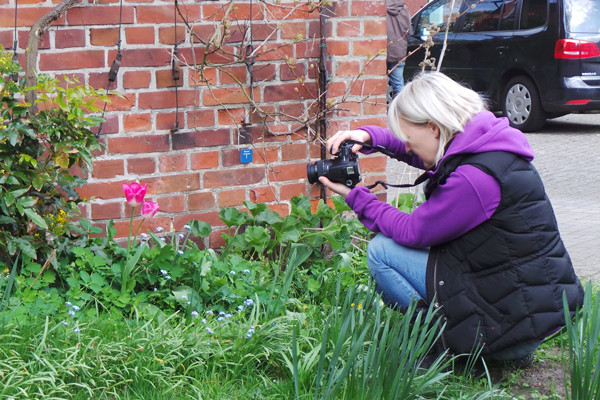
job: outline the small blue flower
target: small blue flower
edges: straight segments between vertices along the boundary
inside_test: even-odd
[[[185,235],[180,233],[181,234],[178,234],[179,239],[184,239]]]
[[[242,311],[246,308],[245,307],[244,305],[240,305],[236,308],[240,311]]]
[[[243,272],[245,274],[250,274],[251,271],[248,269],[244,269]]]
[[[254,327],[252,327],[246,331],[248,332],[246,333],[253,334],[255,333]]]
[[[142,241],[146,241],[149,240],[150,236],[149,235],[145,233],[141,233],[140,236]]]
[[[168,275],[165,275],[165,279],[169,280],[172,278]]]
[[[195,318],[196,317],[198,316],[198,312],[196,311],[192,311],[191,314],[191,316]]]
[[[252,334],[248,333],[246,335],[247,338],[252,338]]]
[[[176,252],[180,255],[183,255],[185,253],[181,250],[179,250]]]
[[[211,310],[207,310],[206,313],[206,315],[213,315],[213,311]]]
[[[188,226],[187,224],[183,226],[184,231],[185,230],[189,230],[187,231],[191,230],[191,228],[189,224]]]
[[[72,303],[68,301],[67,302],[66,300],[65,305],[68,307],[72,306]]]
[[[68,324],[68,322],[67,321],[63,321],[60,323],[64,326],[67,326]]]
[[[224,318],[228,319],[232,317],[232,314],[228,314],[230,313],[226,314],[225,313]]]
[[[181,299],[186,300],[187,300],[187,296],[186,295],[182,295],[181,298]]]
[[[75,315],[75,311],[71,310],[69,310],[68,313],[70,316],[74,316]]]
[[[207,321],[206,318],[204,318],[200,321],[204,324],[206,324]]]
[[[217,322],[218,320],[219,322],[224,320],[224,317],[220,316],[217,318]]]
[[[167,273],[167,271],[163,269],[161,269],[160,272],[161,274],[166,275]]]
[[[76,326],[73,330],[73,332],[78,333],[80,332],[80,329],[77,327]]]
[[[219,316],[225,316],[225,312],[224,311],[220,311],[219,314]]]
[[[236,273],[236,272],[232,270],[228,273],[231,275],[235,275]]]
[[[244,301],[244,305],[248,307],[253,305],[254,303],[252,299],[247,299],[245,300]]]
[[[210,334],[213,334],[214,333],[210,327],[206,327],[206,331]]]
[[[79,311],[80,309],[80,307],[76,305],[73,305],[72,307],[74,311]]]
[[[159,233],[164,231],[164,228],[160,227],[157,227],[155,230],[156,233]]]

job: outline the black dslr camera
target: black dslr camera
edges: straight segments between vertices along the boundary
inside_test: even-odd
[[[351,188],[361,181],[358,159],[358,155],[352,152],[353,142],[347,141],[343,141],[333,159],[316,161],[307,165],[307,175],[309,183],[313,184],[317,182],[320,176],[324,176],[333,182],[341,183]]]

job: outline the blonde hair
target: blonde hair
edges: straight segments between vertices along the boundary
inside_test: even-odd
[[[401,90],[393,100],[388,111],[388,127],[394,134],[404,141],[408,140],[399,127],[399,118],[414,124],[426,124],[430,122],[434,123],[440,130],[440,136],[439,147],[435,159],[436,166],[444,155],[445,147],[456,133],[462,131],[467,122],[476,114],[486,109],[486,104],[483,98],[476,92],[456,82],[440,72],[421,72]]]

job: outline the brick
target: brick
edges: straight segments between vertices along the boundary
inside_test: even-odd
[[[252,15],[250,15],[250,5],[238,2],[233,9],[229,10],[228,8],[229,4],[223,3],[204,3],[202,9],[202,14],[203,20],[218,21],[222,20],[225,16],[225,12],[229,11],[229,17],[234,20],[236,19],[243,20],[260,20],[264,18],[264,15],[261,8],[256,6],[252,7]]]
[[[293,51],[294,49],[292,45],[281,45],[281,43],[266,43],[259,46],[261,47],[256,49],[257,61],[280,61],[294,56]]]
[[[257,65],[253,66],[253,76],[256,83],[268,81],[276,79],[276,74],[277,70],[275,65],[272,63],[267,63],[269,64]]]
[[[301,163],[278,165],[271,165],[269,168],[269,180],[272,182],[280,182],[292,180],[305,179],[306,177],[306,162]]]
[[[295,44],[296,52],[296,57],[301,58],[318,58],[320,51],[320,45],[318,41],[313,41],[310,40],[301,42]]]
[[[216,207],[216,202],[215,197],[212,193],[208,192],[202,192],[200,193],[192,193],[188,195],[188,210],[192,211],[197,210],[206,210],[211,209]]]
[[[364,32],[367,32],[369,36],[381,36],[386,35],[386,24],[384,18],[379,19],[371,19],[363,21],[364,28]]]
[[[138,157],[134,158],[127,158],[127,170],[128,174],[138,175],[151,174],[156,173],[156,163],[154,158],[146,157]]]
[[[109,95],[109,101],[106,108],[106,111],[130,111],[134,107],[136,99],[135,94],[131,93],[125,93],[127,94],[113,95]],[[102,108],[104,107],[104,102],[98,102],[96,105]]]
[[[150,71],[136,71],[127,71],[123,72],[123,89],[128,89],[149,88],[151,80],[151,76]]]
[[[241,205],[246,199],[246,188],[238,188],[240,189],[225,190],[221,190],[218,194],[218,204],[219,208],[228,207],[232,207]]]
[[[64,30],[57,30],[55,33],[55,47],[58,49],[68,48],[75,47],[81,47],[85,46],[86,42],[85,37],[85,31],[82,29],[66,29]]]
[[[213,85],[217,85],[217,75],[218,71],[217,68],[204,68],[200,69],[189,69],[189,77],[188,81],[189,85],[194,86]]]
[[[284,203],[277,203],[273,204],[268,204],[270,210],[275,212],[277,213],[283,218],[288,215],[289,215],[290,211],[288,205]]]
[[[243,84],[247,83],[247,78],[248,70],[245,65],[243,66],[220,67],[218,71],[219,79],[220,84]]]
[[[96,179],[109,179],[114,178],[119,175],[124,175],[124,162],[122,159],[106,160],[100,160],[96,159],[93,163],[94,168],[92,172],[92,177]]]
[[[249,200],[255,203],[265,203],[269,202],[276,201],[276,192],[273,186],[265,186],[261,187],[255,187],[249,189]]]
[[[271,17],[277,20],[283,20],[287,19],[292,20],[297,19],[301,19],[318,18],[318,12],[314,9],[311,13],[311,5],[306,3],[281,2],[276,5],[274,5],[269,9]]]
[[[360,61],[356,60],[342,60],[336,63],[336,68],[331,65],[331,69],[327,68],[330,70],[335,70],[335,75],[338,77],[356,77],[360,74],[361,70],[361,65]]]
[[[350,48],[348,40],[327,40],[327,53],[332,56],[346,56],[350,55]],[[356,40],[352,41],[354,50],[353,55],[358,55],[356,52]],[[378,48],[373,48],[370,54],[377,54]],[[361,55],[365,54],[360,54]]]
[[[287,104],[283,104],[279,106],[279,112],[286,115],[279,115],[280,120],[286,121],[301,118],[304,114],[304,118],[306,111],[304,104],[297,102],[298,103]]]
[[[377,173],[385,173],[387,160],[387,157],[383,156],[371,156],[367,157],[360,157],[359,160],[360,170],[362,174]]]
[[[109,203],[101,203],[103,204],[93,203],[91,205],[91,218],[95,220],[108,219],[114,219],[121,218],[121,208],[122,202],[111,202]]]
[[[155,38],[154,27],[150,26],[146,26],[142,27],[125,27],[125,36],[127,44],[155,44]]]
[[[368,17],[377,16],[386,16],[386,8],[384,2],[360,1],[355,0],[351,2],[351,15],[356,16],[370,16]]]
[[[191,170],[206,169],[213,169],[218,168],[219,164],[219,151],[209,151],[207,152],[199,152],[191,153],[190,158],[190,164]]]
[[[136,7],[137,24],[147,24],[168,23],[173,24],[175,15],[173,5],[157,5],[154,4],[150,5],[140,5]],[[186,5],[180,4],[183,15],[190,21],[200,20],[200,5]],[[178,12],[177,15],[177,23],[182,25],[183,21]]]
[[[199,176],[197,173],[186,173],[184,174],[162,176],[155,178],[146,178],[144,182],[148,185],[148,192],[154,194],[161,194],[165,193],[169,194],[192,191],[200,189]]]
[[[306,143],[293,143],[282,146],[281,153],[281,161],[307,160],[307,147]]]
[[[79,70],[87,68],[100,68],[105,67],[105,62],[104,51],[98,50],[86,50],[74,51],[73,50],[66,52],[58,52],[54,51],[50,53],[41,53],[39,56],[39,69],[43,71],[70,70]]]
[[[89,182],[80,188],[76,189],[80,197],[87,199],[94,197],[101,199],[113,199],[122,197],[123,195],[122,183],[130,183],[123,180],[113,180],[105,182],[97,182],[91,183]]]
[[[108,76],[108,71],[103,72],[89,72],[88,84],[93,87],[97,89],[106,89],[113,90],[117,89],[117,83],[118,79],[109,85]]]
[[[123,24],[130,24],[134,23],[134,6],[123,6],[121,11],[119,6],[111,5],[106,6],[94,5],[92,6],[86,6],[71,8],[66,13],[68,25],[72,26],[81,25],[111,25],[115,26],[119,24],[120,16],[120,12],[122,11],[121,20]]]
[[[387,44],[386,43],[386,39],[369,39],[365,40],[353,40],[353,47],[352,56],[364,57],[363,56],[369,57],[385,52]]]
[[[362,115],[381,115],[384,119],[387,112],[387,99],[383,96],[378,98],[374,96],[368,100],[363,102],[362,107],[363,105],[363,111]]]
[[[307,195],[307,185],[304,181],[303,183],[296,183],[281,185],[280,190],[280,200],[284,201],[289,200],[294,197],[301,195]]]
[[[207,42],[210,38],[215,32],[215,27],[213,23],[199,23],[192,26],[191,32],[193,36],[192,40],[194,44],[195,43]]]
[[[176,103],[178,102],[180,106],[186,105],[195,104],[194,100],[196,96],[195,90],[178,90],[177,95],[173,89],[168,91],[150,92],[139,93],[138,98],[138,109],[162,109],[175,108]]]
[[[187,171],[187,155],[182,153],[177,153],[173,154],[170,154],[159,156],[158,159],[159,172],[164,173],[176,172]]]
[[[270,146],[272,147],[255,148],[253,153],[254,157],[253,164],[262,164],[273,163],[278,161],[278,153],[279,155],[278,147]]]
[[[108,149],[111,154],[123,154],[146,153],[163,152],[169,150],[168,135],[139,135],[141,136],[121,137],[108,137]]]
[[[240,104],[249,103],[252,97],[255,101],[260,101],[260,88],[256,87],[254,88],[251,97],[250,89],[246,87],[242,88],[238,87],[226,88],[216,88],[216,87],[211,90],[204,90],[202,94],[202,104],[206,106],[212,106],[232,104]]]
[[[122,49],[122,56],[121,67],[162,67],[170,65],[171,61],[170,51],[165,49],[151,48],[144,48],[140,49]],[[113,60],[118,52],[115,50],[109,51],[108,59]]]
[[[180,79],[176,81],[173,79],[172,70],[171,68],[167,69],[155,70],[156,89],[179,86],[178,87],[183,86],[183,80],[184,70],[180,68]]]
[[[316,97],[316,88],[312,87],[313,93],[309,92],[307,85],[296,83],[282,83],[275,85],[269,85],[264,87],[264,95],[265,101],[271,102],[288,101],[306,99],[311,99]]]
[[[387,67],[385,57],[384,56],[368,61],[365,65],[363,69],[365,75],[377,75],[379,76],[387,74]]]
[[[177,44],[184,43],[186,36],[186,31],[184,26],[179,25],[175,28],[174,26],[164,27],[160,27],[158,30],[158,39],[159,43],[169,45],[175,45],[175,40],[177,37]]]
[[[100,133],[103,135],[108,134],[113,134],[119,132],[119,117],[116,115],[105,114],[104,117],[105,121],[102,125]],[[97,134],[100,127],[94,127],[91,131]]]
[[[115,46],[118,44],[119,36],[119,29],[115,27],[116,28],[90,28],[90,44],[94,46]]]
[[[209,129],[201,131],[182,132],[172,136],[172,142],[173,150],[180,150],[201,147],[227,145],[231,143],[230,137],[231,133],[229,129]]]
[[[293,64],[283,64],[280,69],[280,79],[284,81],[303,79],[306,75],[307,68],[306,64],[302,63],[297,63]]]
[[[282,24],[281,31],[280,35],[281,39],[297,39],[301,40],[307,37],[307,25],[305,21],[301,21],[299,22],[287,22]]]
[[[203,188],[214,188],[235,186],[252,185],[261,182],[265,177],[265,168],[258,168],[247,166],[234,169],[210,171],[203,172]]]
[[[12,49],[13,43],[13,31],[7,30],[0,30],[0,46],[1,46],[8,51]]]
[[[362,36],[361,29],[361,20],[354,20],[344,19],[346,20],[341,20],[336,23],[336,37],[358,37]],[[380,20],[377,25],[383,25],[384,33],[385,35],[385,23],[382,24]],[[367,31],[370,37],[372,32],[365,29],[365,30],[366,33]]]
[[[245,120],[247,112],[245,108],[234,108],[230,109],[217,109],[217,117],[218,125],[222,126],[223,125],[236,125],[243,122]]]
[[[387,87],[387,78],[384,74],[379,78],[366,78],[356,82],[350,89],[350,94],[353,95],[363,96],[370,95],[376,95],[385,94]]]
[[[175,128],[177,121],[179,125],[180,130],[183,126],[184,120],[184,116],[185,116],[184,112],[178,112],[178,119],[176,119],[176,112],[163,112],[156,114],[156,121],[155,126],[156,130],[170,130]]]
[[[212,248],[221,248],[225,246],[225,241],[223,237],[224,232],[225,233],[231,233],[226,229],[221,229],[215,230],[213,229],[209,236],[209,246]],[[220,225],[223,225],[222,221]]]
[[[28,7],[26,8],[22,7],[17,10],[17,27],[26,27],[30,28],[36,21],[50,12],[54,7]],[[14,27],[15,21],[14,14],[15,10],[14,7],[8,7],[2,10],[0,14],[0,26],[5,27]],[[63,15],[53,22],[51,26],[60,26],[65,24],[65,19]]]
[[[277,24],[273,23],[253,22],[252,25],[252,36],[255,41],[263,41],[269,39],[273,40],[273,39],[277,38],[277,31],[278,29]]]
[[[166,213],[176,213],[185,211],[185,195],[170,195],[168,196],[162,196],[157,198],[157,202],[159,205],[159,210]]]
[[[152,127],[151,114],[147,113],[131,113],[123,116],[123,130],[126,132],[139,132],[150,131]]]

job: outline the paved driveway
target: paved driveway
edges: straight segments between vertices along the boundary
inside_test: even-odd
[[[577,273],[583,281],[590,279],[600,282],[600,114],[574,114],[548,121],[543,130],[526,135],[535,152],[534,164],[542,177],[549,197],[554,207],[562,237],[571,256]],[[406,183],[414,181],[419,172],[393,160],[389,160],[387,168],[388,183]],[[405,190],[392,189],[388,193],[389,200]]]

